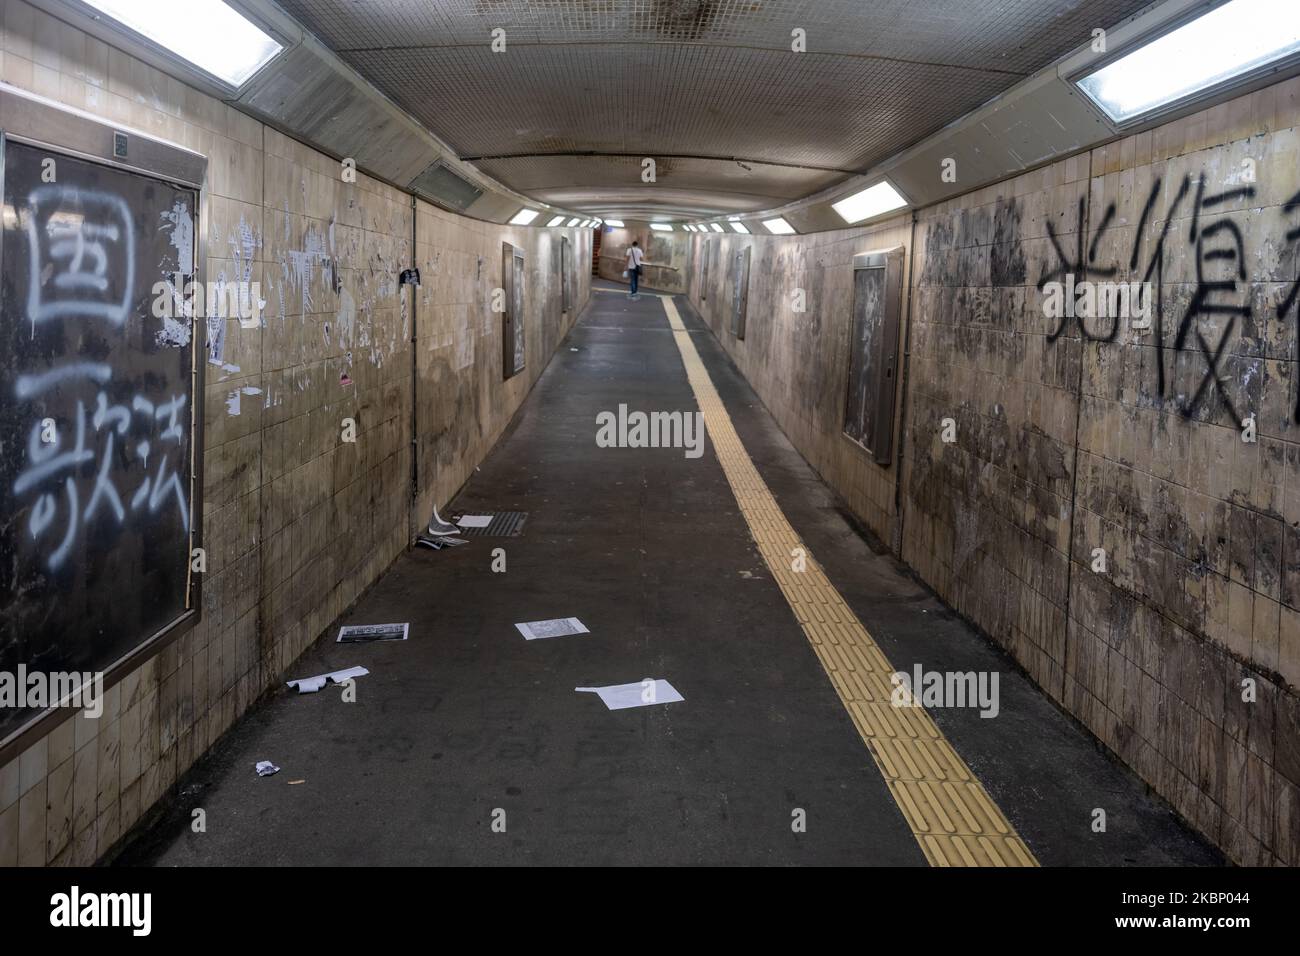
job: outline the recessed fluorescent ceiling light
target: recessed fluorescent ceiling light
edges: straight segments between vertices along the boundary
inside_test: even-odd
[[[650,223],[650,229],[658,231],[664,231],[671,232],[673,227],[669,224],[661,223]]]
[[[625,226],[624,222],[620,220],[613,219],[609,219],[605,221],[605,225],[610,226],[616,228],[624,228]]]
[[[740,222],[732,222],[731,225],[734,231],[741,234],[749,234],[749,230]]]
[[[1079,88],[1117,124],[1128,121],[1262,67],[1300,51],[1300,4],[1293,0],[1233,0],[1148,43],[1077,81]]]
[[[538,211],[525,208],[519,211],[509,222],[509,224],[516,225],[528,225],[538,217],[539,213]]]
[[[88,4],[129,29],[237,89],[284,49],[280,44],[221,0],[188,0],[181,6],[173,0],[85,0]]]
[[[905,199],[887,182],[883,181],[833,204],[832,208],[848,223],[852,224],[899,208],[907,204]]]
[[[548,227],[554,227],[559,225],[563,223],[565,217],[562,215],[558,215],[551,219],[548,223]]]
[[[712,223],[708,225],[710,225],[713,231],[720,233],[724,232],[723,228],[720,224],[716,223]]]
[[[567,223],[567,227],[571,227],[575,226],[580,222],[580,218],[574,217]]]
[[[780,217],[763,221],[763,225],[773,234],[792,234],[796,231],[791,227],[787,221]]]

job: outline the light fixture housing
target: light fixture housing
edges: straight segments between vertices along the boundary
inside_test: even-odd
[[[1118,127],[1134,125],[1177,108],[1300,62],[1300,5],[1293,0],[1231,0],[1164,33],[1073,80],[1084,96]]]
[[[525,207],[517,212],[509,221],[509,225],[529,225],[540,215],[539,211],[531,209]]]
[[[564,221],[565,217],[562,215],[557,215],[547,223],[547,227],[555,227],[561,225]]]
[[[710,225],[711,229],[715,232],[720,233],[724,232],[723,227],[718,223],[712,223],[708,225]]]
[[[876,217],[906,206],[909,202],[887,181],[882,181],[832,204],[834,210],[847,224],[853,224]]]
[[[750,231],[740,222],[732,222],[731,227],[736,233],[748,235]]]
[[[573,227],[579,224],[581,220],[577,217],[573,217],[575,218],[571,218],[567,224],[567,227]]]
[[[661,223],[650,223],[650,229],[657,231],[670,232],[674,230],[671,224]]]
[[[233,90],[238,90],[284,50],[284,45],[222,0],[186,0],[181,7],[172,0],[81,0],[82,4],[208,77]]]
[[[763,225],[770,233],[778,235],[786,235],[795,234],[795,229],[782,217],[775,218],[763,221]]]
[[[625,225],[623,221],[615,219],[607,219],[604,224],[611,227],[618,228],[625,228]]]

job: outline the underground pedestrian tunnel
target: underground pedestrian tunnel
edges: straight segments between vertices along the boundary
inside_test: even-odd
[[[853,865],[916,867],[1295,866],[1300,853],[1300,6],[1279,0],[882,0],[878,2],[189,0],[184,15],[150,0],[0,0],[0,364],[0,866]]]

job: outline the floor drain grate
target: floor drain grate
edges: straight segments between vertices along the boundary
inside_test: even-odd
[[[492,520],[485,527],[458,527],[457,533],[462,536],[484,536],[499,537],[520,536],[525,522],[528,516],[527,512],[510,511],[504,512],[491,512],[482,511],[465,513],[491,516]],[[460,519],[462,512],[451,519],[453,524]]]

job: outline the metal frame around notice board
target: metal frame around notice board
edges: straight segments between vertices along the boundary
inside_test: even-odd
[[[6,146],[11,141],[164,182],[195,192],[198,201],[193,282],[206,289],[207,255],[206,229],[209,196],[205,185],[207,158],[196,152],[131,129],[104,122],[98,117],[0,83],[0,204],[4,196]],[[192,549],[202,547],[203,502],[204,380],[206,325],[202,316],[193,317],[191,379],[195,397],[190,403],[191,427],[190,534],[185,560],[187,569],[192,569]],[[104,688],[109,688],[199,623],[202,607],[202,578],[188,570],[185,611],[104,669]],[[77,708],[53,707],[38,714],[0,740],[0,766],[78,712]],[[0,245],[5,232],[0,228]]]

